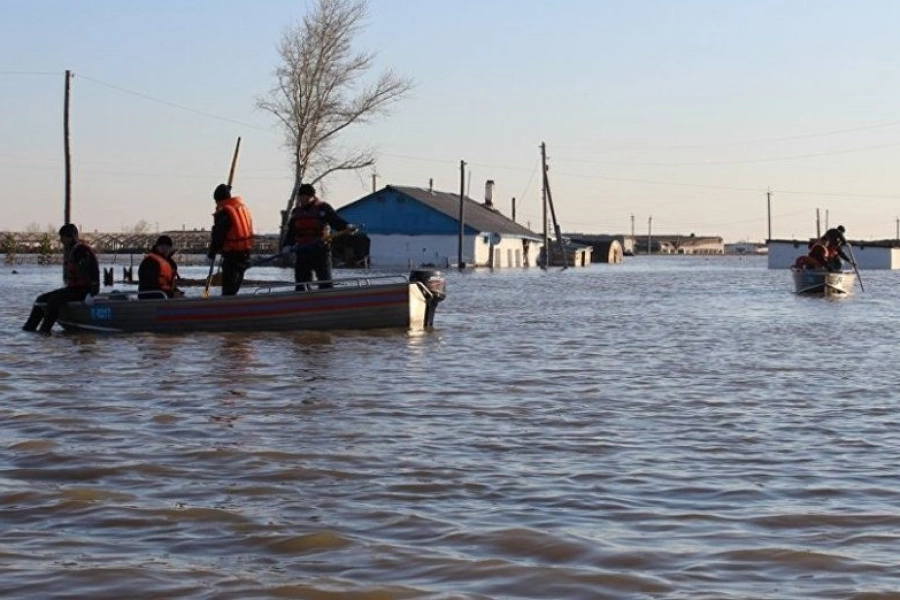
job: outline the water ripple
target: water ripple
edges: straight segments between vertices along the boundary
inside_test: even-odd
[[[99,336],[26,334],[18,328],[33,297],[56,284],[59,268],[2,276],[0,320],[7,334],[0,356],[2,455],[0,462],[0,594],[5,598],[390,599],[802,599],[881,600],[900,597],[895,565],[900,496],[896,467],[900,371],[889,367],[900,306],[900,283],[892,272],[867,273],[866,293],[838,303],[794,297],[785,273],[765,270],[763,261],[722,257],[635,258],[623,265],[547,271],[452,273],[434,332],[374,332]]]

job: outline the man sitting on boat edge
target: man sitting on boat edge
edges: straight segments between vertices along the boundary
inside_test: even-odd
[[[64,287],[39,295],[36,299],[30,315],[23,327],[24,331],[36,331],[40,324],[40,333],[50,333],[63,305],[71,301],[86,301],[87,296],[99,294],[100,282],[99,264],[94,249],[79,240],[79,232],[74,224],[69,223],[59,228],[59,238],[64,248],[63,271]]]

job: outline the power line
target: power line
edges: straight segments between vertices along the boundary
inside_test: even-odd
[[[588,164],[600,164],[612,166],[687,166],[710,165],[743,164],[749,164],[788,161],[861,152],[896,147],[900,146],[900,142],[878,145],[842,150],[767,158],[755,159],[688,161],[663,162],[659,161],[601,161],[581,159],[572,159],[558,158],[558,162]]]
[[[131,90],[84,75],[76,74],[76,76],[87,81],[112,89],[119,92],[132,95],[174,108],[209,118],[229,123],[256,130],[272,133],[271,129],[224,117],[166,100],[149,95],[144,93]]]
[[[0,75],[7,76],[52,76],[56,77],[64,74],[62,71],[6,71],[0,70]]]
[[[683,149],[697,149],[749,145],[766,144],[830,136],[893,127],[900,125],[900,120],[882,123],[860,126],[860,127],[840,129],[823,132],[792,135],[761,139],[732,141],[704,144],[651,146],[639,147],[635,146],[629,147],[614,147],[600,148],[555,144],[556,147],[577,150],[583,150],[599,152],[631,150],[660,150]]]
[[[900,146],[900,142],[845,150],[762,159],[722,161],[680,162],[651,162],[601,161],[555,158],[555,162],[594,164],[651,166],[670,166],[760,163],[853,153]],[[205,117],[269,133],[275,133],[270,129],[218,115],[113,84],[88,76],[77,74],[79,78],[110,89]],[[704,184],[589,175],[577,173],[558,173],[572,177],[676,187],[722,190],[755,193],[765,193],[766,189]],[[665,146],[661,148],[695,148],[764,143],[825,136],[896,126],[900,121],[896,121],[853,128],[765,139],[690,146]],[[790,190],[772,190],[785,194],[836,197],[899,199],[899,195],[855,194]],[[473,162],[471,166],[527,172],[531,174],[521,197],[525,198],[536,168]],[[382,152],[382,156],[406,160],[447,164],[455,164],[456,160],[424,157]],[[0,71],[1,76],[60,76],[60,71]],[[575,147],[554,144],[555,147],[568,148]],[[5,155],[7,159],[18,158],[14,155]],[[132,173],[142,177],[144,173]],[[114,174],[127,175],[120,172]]]

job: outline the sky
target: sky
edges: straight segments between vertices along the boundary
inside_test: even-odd
[[[811,237],[827,226],[845,225],[849,239],[900,238],[900,2],[857,0],[370,0],[363,30],[356,37],[356,49],[377,53],[372,78],[388,68],[415,81],[415,89],[382,119],[347,130],[340,143],[376,150],[375,185],[412,185],[459,193],[463,160],[466,194],[482,201],[486,180],[494,180],[494,205],[510,217],[515,197],[516,220],[539,233],[543,229],[539,146],[546,143],[551,197],[563,232],[719,236],[730,242]],[[83,231],[126,232],[143,222],[155,231],[210,228],[214,187],[227,178],[237,137],[242,141],[233,189],[251,206],[258,233],[275,233],[292,186],[290,153],[272,116],[255,106],[275,82],[278,43],[313,7],[305,0],[0,0],[0,183],[3,189],[1,231],[56,228],[63,223],[65,194],[63,116],[66,69],[72,71],[70,98],[70,147],[72,163],[72,219]],[[318,185],[322,198],[339,208],[372,192],[373,171],[333,175]]]

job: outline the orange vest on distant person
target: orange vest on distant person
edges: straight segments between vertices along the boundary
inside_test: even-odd
[[[159,265],[157,287],[170,296],[174,293],[175,285],[175,271],[172,267],[171,263],[164,257],[156,253],[152,252],[145,255],[145,259],[148,258],[155,260]]]
[[[222,248],[221,252],[246,251],[252,250],[254,240],[252,218],[249,210],[240,197],[233,197],[217,203],[217,212],[223,210],[228,212],[231,225]]]

